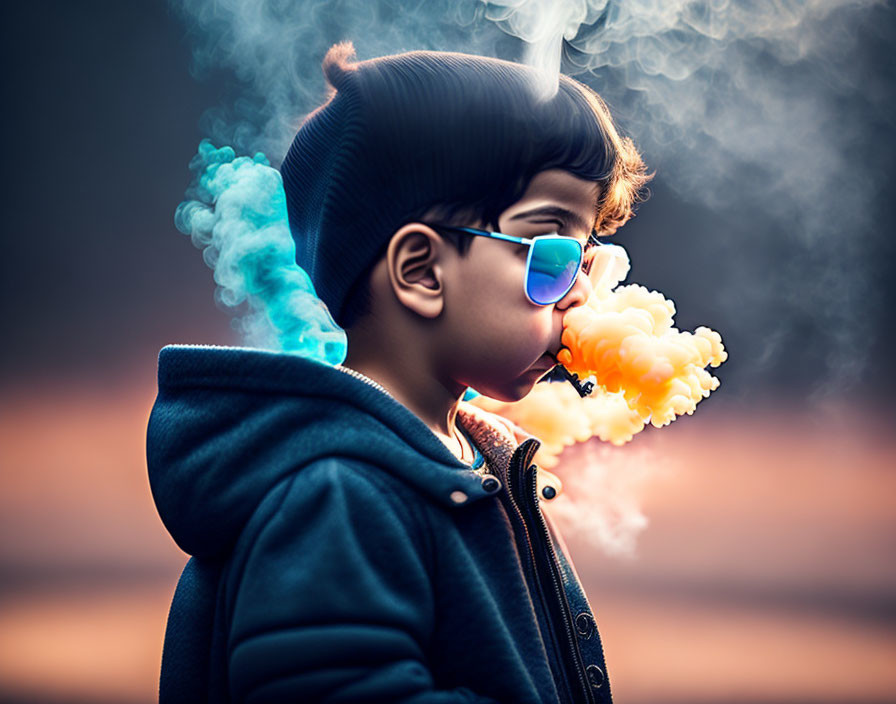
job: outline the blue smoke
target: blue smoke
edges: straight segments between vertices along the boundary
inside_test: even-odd
[[[284,192],[279,172],[272,168],[264,154],[238,157],[230,146],[217,148],[208,140],[203,140],[190,164],[196,176],[188,199],[178,205],[174,223],[203,253],[204,260],[214,270],[217,302],[231,309],[248,309],[235,323],[248,345],[302,355],[330,364],[339,364],[345,359],[347,347],[346,334],[334,322],[325,305],[316,295],[310,277],[295,261],[295,246],[289,230]]]

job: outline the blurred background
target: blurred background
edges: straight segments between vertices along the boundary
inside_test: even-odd
[[[621,449],[585,444],[566,450],[559,472],[570,483],[588,481],[589,510],[569,504],[560,516],[601,627],[616,699],[629,704],[723,702],[875,704],[896,701],[896,441],[893,412],[896,200],[893,41],[896,36],[896,9],[891,2],[686,3],[563,3],[350,1],[132,3],[38,1],[1,7],[5,146],[3,255],[0,259],[0,316],[7,328],[0,356],[0,702],[63,704],[154,702],[167,609],[185,557],[171,541],[155,512],[145,474],[144,433],[155,392],[156,354],[167,343],[240,344],[228,311],[215,306],[213,274],[172,218],[192,179],[187,165],[204,136],[248,154],[262,148],[276,165],[299,119],[325,97],[319,62],[330,43],[352,38],[361,59],[413,48],[455,49],[525,61],[539,47],[602,94],[655,173],[650,199],[616,236],[634,262],[629,280],[660,290],[677,303],[679,328],[708,325],[721,333],[732,357],[716,372],[723,384],[694,414],[660,430],[649,429]]]

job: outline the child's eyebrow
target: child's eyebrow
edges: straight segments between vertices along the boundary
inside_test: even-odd
[[[558,206],[543,206],[519,213],[511,217],[510,220],[516,220],[537,215],[548,215],[558,217],[565,221],[568,226],[580,231],[590,233],[593,228],[593,223],[589,223],[577,213],[568,209]]]

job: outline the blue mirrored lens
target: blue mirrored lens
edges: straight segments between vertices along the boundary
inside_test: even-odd
[[[581,266],[582,254],[581,243],[571,238],[562,237],[547,239],[537,239],[532,246],[527,277],[527,294],[532,301],[542,306],[558,302],[570,289]]]

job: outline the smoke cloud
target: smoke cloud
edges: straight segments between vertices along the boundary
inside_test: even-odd
[[[643,446],[623,449],[591,441],[572,446],[565,451],[564,462],[557,471],[563,485],[563,490],[556,499],[547,506],[546,511],[561,524],[564,535],[579,537],[609,555],[620,557],[634,557],[638,537],[648,526],[648,519],[642,508],[642,498],[645,485],[659,474],[669,472],[667,460],[648,447]]]
[[[726,289],[716,292],[728,320],[736,320],[751,340],[739,372],[746,377],[762,376],[774,363],[805,369],[807,347],[818,357],[816,393],[840,392],[852,386],[864,371],[879,298],[871,284],[869,255],[875,249],[873,200],[887,170],[886,159],[860,152],[870,120],[888,120],[891,99],[881,85],[868,85],[868,67],[859,60],[861,39],[875,33],[867,17],[881,2],[810,0],[756,4],[726,1],[615,2],[611,0],[553,3],[542,0],[491,0],[489,15],[502,29],[531,43],[526,55],[550,73],[562,58],[562,69],[592,85],[611,102],[665,181],[684,198],[738,219],[745,225],[714,236],[725,243],[718,265],[729,269]]]
[[[277,161],[285,153],[304,115],[319,105],[327,96],[320,65],[328,47],[347,38],[353,41],[360,59],[419,49],[463,51],[491,55],[503,54],[516,42],[484,18],[486,7],[478,0],[429,0],[425,2],[402,0],[298,0],[290,3],[273,0],[187,0],[171,4],[172,10],[183,17],[193,41],[193,73],[199,80],[223,68],[232,71],[240,83],[239,95],[232,105],[220,105],[206,113],[203,128],[213,141],[232,145],[238,153],[265,152]]]
[[[886,44],[885,23],[875,21],[884,4],[875,0],[784,0],[760,4],[721,0],[652,2],[607,0],[429,0],[309,0],[286,3],[263,0],[191,0],[173,5],[187,23],[194,46],[194,70],[198,78],[222,69],[233,71],[241,85],[236,101],[209,110],[202,126],[209,137],[248,155],[260,150],[276,162],[285,151],[303,116],[326,98],[319,62],[331,43],[352,39],[361,59],[413,49],[456,50],[528,62],[544,71],[546,94],[555,89],[558,69],[575,76],[600,92],[663,182],[687,201],[724,214],[731,226],[705,239],[724,272],[725,288],[710,293],[723,319],[712,322],[725,332],[735,320],[734,342],[742,345],[733,373],[748,381],[733,388],[758,388],[754,380],[784,369],[811,369],[822,392],[848,389],[863,373],[880,299],[873,285],[881,239],[874,231],[874,202],[887,167],[886,150],[876,150],[867,135],[870,124],[891,122],[891,94],[869,65],[861,44],[870,38]],[[707,272],[685,266],[681,275],[698,285]]]

